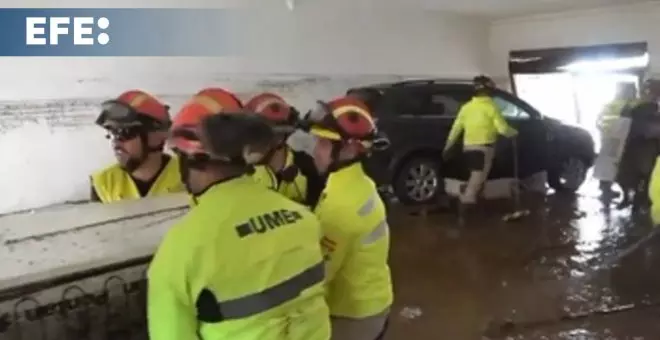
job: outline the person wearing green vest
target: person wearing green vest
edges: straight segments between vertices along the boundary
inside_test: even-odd
[[[648,194],[649,200],[651,204],[650,213],[651,221],[655,226],[660,225],[660,156],[658,156],[655,161],[653,169],[650,177],[648,183]]]
[[[320,221],[323,231],[322,245],[326,258],[326,274],[327,298],[331,315],[333,340],[372,340],[383,339],[393,300],[393,285],[388,261],[390,238],[385,205],[380,197],[374,182],[365,172],[362,162],[372,150],[381,149],[390,143],[378,136],[375,124],[366,105],[357,99],[349,96],[336,99],[327,103],[319,101],[319,108],[310,112],[304,122],[305,128],[315,139],[313,155],[316,166],[319,172],[327,175],[327,183],[314,210]]]
[[[250,99],[245,105],[246,110],[262,115],[273,125],[277,135],[277,139],[275,144],[256,168],[253,177],[259,182],[295,201],[311,207],[315,205],[324,187],[325,179],[320,175],[315,167],[312,157],[305,152],[292,150],[286,142],[291,134],[296,131],[296,125],[299,119],[299,114],[295,108],[284,101],[280,96],[270,93],[261,93]]]
[[[107,101],[102,104],[103,110],[96,120],[96,124],[104,128],[111,142],[117,163],[91,174],[91,201],[109,203],[127,199],[137,199],[148,196],[155,196],[170,193],[181,192],[185,189],[180,179],[178,159],[164,153],[164,147],[167,131],[170,125],[169,107],[150,95],[140,90],[132,90],[124,93],[114,100]]]
[[[321,228],[318,220],[310,210],[254,181],[248,173],[251,165],[263,157],[264,141],[272,141],[274,134],[269,124],[261,116],[242,113],[229,92],[222,104],[203,96],[196,96],[184,106],[174,120],[169,142],[182,163],[182,177],[188,191],[196,197],[196,203],[182,219],[170,228],[159,247],[148,269],[148,299],[147,303],[148,331],[151,340],[214,339],[253,340],[330,340],[329,310],[324,298],[324,265],[320,244]]]
[[[474,78],[473,83],[475,93],[471,100],[466,103],[461,107],[448,135],[443,152],[443,159],[449,159],[451,149],[462,134],[463,138],[463,152],[470,174],[466,185],[459,198],[462,212],[467,208],[476,204],[477,197],[489,175],[495,155],[495,144],[498,134],[511,138],[516,136],[518,132],[507,123],[502,114],[500,109],[493,99],[491,95],[495,85],[492,79],[482,75]]]
[[[637,98],[637,91],[634,84],[629,84],[621,83],[618,87],[614,99],[604,107],[597,120],[596,124],[601,136],[601,141],[605,138],[611,128],[611,126],[615,120],[622,116],[622,112],[633,109],[636,106],[641,103],[641,100]],[[610,199],[614,194],[611,187],[613,182],[609,181],[604,181],[600,180],[600,189],[603,196]],[[602,141],[600,145],[604,145]]]
[[[658,129],[660,122],[659,104],[660,98],[660,82],[655,79],[647,79],[643,84],[641,98],[635,106],[622,112],[622,115],[628,117],[631,121],[629,130],[625,140],[624,149],[620,159],[616,180],[622,192],[622,198],[617,207],[621,209],[631,205],[634,212],[648,207],[648,193],[646,193],[649,178],[653,168],[655,160],[660,151],[660,133]]]

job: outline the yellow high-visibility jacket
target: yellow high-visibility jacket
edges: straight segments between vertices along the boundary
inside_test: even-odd
[[[283,172],[293,171],[293,178],[287,178],[281,173],[279,177],[268,165],[260,165],[255,167],[255,172],[251,175],[257,182],[269,188],[282,194],[286,197],[297,202],[305,205],[311,207],[315,206],[324,187],[325,183],[325,178],[319,174],[314,164],[313,158],[301,151],[296,152],[288,150]]]
[[[651,204],[651,218],[654,225],[660,225],[660,157],[657,157],[649,180],[649,184],[648,193]]]
[[[597,127],[602,133],[608,130],[614,120],[620,117],[622,112],[626,107],[631,108],[642,102],[638,98],[633,100],[615,100],[607,104],[601,112],[597,120]]]
[[[137,199],[142,198],[133,180],[127,172],[121,168],[119,164],[115,164],[91,175],[91,181],[93,189],[102,203],[109,203],[129,199]],[[182,184],[179,166],[179,162],[177,157],[170,157],[165,167],[154,182],[147,195],[150,197],[170,193],[181,192],[185,191],[185,186]]]
[[[170,229],[158,249],[148,271],[148,327],[151,340],[233,339],[240,340],[328,340],[330,336],[329,312],[324,297],[324,270],[322,254],[319,242],[321,232],[318,220],[308,209],[257,183],[247,175],[215,184],[199,197],[196,204],[183,219]]]
[[[388,260],[390,241],[385,206],[378,193],[375,184],[365,173],[359,162],[331,173],[328,178],[327,185],[314,211],[320,220],[324,236],[322,244],[326,258],[327,292],[327,299],[331,315],[343,317],[362,318],[382,313],[391,306],[393,299],[393,288]]]
[[[517,135],[517,131],[508,124],[502,115],[499,108],[490,96],[475,96],[468,102],[462,106],[452,126],[445,145],[445,151],[455,144],[462,131],[464,145],[486,145],[495,143],[498,133],[509,137]]]

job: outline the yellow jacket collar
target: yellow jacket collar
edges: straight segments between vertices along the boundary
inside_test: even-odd
[[[341,181],[358,176],[363,176],[365,173],[361,162],[357,162],[333,172],[329,175],[328,179],[328,183]]]
[[[243,175],[241,176],[222,180],[216,183],[211,185],[208,189],[196,198],[197,204],[199,204],[203,201],[209,196],[214,196],[216,192],[220,192],[224,191],[229,192],[242,190],[241,187],[246,184],[253,184],[254,180],[248,175]]]

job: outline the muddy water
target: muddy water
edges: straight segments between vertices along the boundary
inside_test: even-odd
[[[660,234],[630,251],[632,245],[649,234],[651,228],[643,215],[631,220],[629,210],[618,210],[602,202],[594,185],[589,185],[578,195],[551,195],[547,197],[528,197],[523,201],[532,214],[516,222],[506,223],[501,221],[501,216],[511,210],[510,203],[491,204],[470,218],[464,226],[458,226],[456,216],[447,213],[411,214],[409,209],[393,207],[391,216],[392,234],[391,266],[395,280],[396,305],[394,309],[388,339],[467,339],[660,339],[660,269]],[[613,261],[624,252],[628,254],[619,261]]]

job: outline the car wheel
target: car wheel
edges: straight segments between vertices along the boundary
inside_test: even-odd
[[[553,189],[572,192],[576,192],[586,179],[588,168],[585,162],[581,159],[577,157],[569,157],[561,163],[561,165],[551,175],[548,182]]]
[[[400,168],[394,181],[393,190],[399,201],[405,204],[424,204],[434,201],[438,195],[443,189],[443,183],[440,175],[438,162],[426,157],[412,159],[408,161]]]

